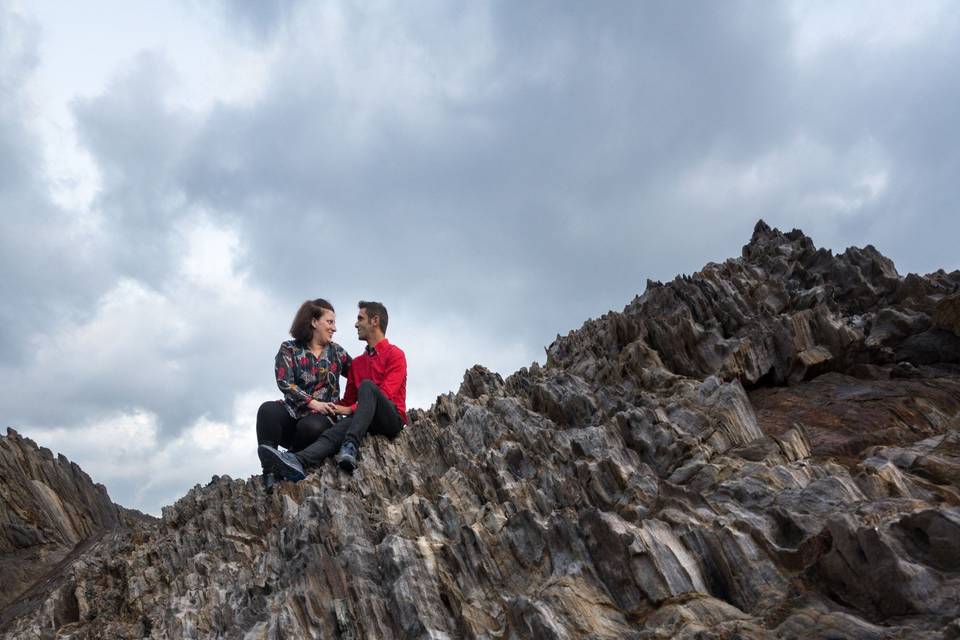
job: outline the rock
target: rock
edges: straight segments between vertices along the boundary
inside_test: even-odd
[[[942,298],[936,305],[933,316],[933,323],[936,328],[946,330],[951,332],[955,335],[960,336],[960,295],[952,295]]]
[[[62,456],[54,457],[48,449],[38,447],[32,440],[22,437],[14,429],[8,429],[5,437],[0,438],[0,545],[0,568],[4,577],[0,584],[0,624],[8,622],[11,614],[36,605],[36,598],[47,596],[41,589],[48,574],[59,571],[69,560],[88,548],[105,533],[140,515],[118,507],[111,502],[105,488],[93,482],[79,467]],[[71,615],[58,605],[53,607],[56,619],[63,621]]]
[[[430,409],[410,411],[411,423],[395,441],[370,438],[355,475],[347,476],[330,464],[266,494],[259,478],[236,480],[220,475],[164,509],[161,521],[114,517],[107,537],[86,536],[96,528],[68,509],[52,511],[53,497],[4,473],[1,487],[19,483],[37,497],[16,520],[5,515],[4,537],[12,550],[87,539],[46,574],[41,596],[3,614],[4,637],[351,638],[960,638],[960,367],[950,359],[951,332],[936,324],[938,303],[960,292],[960,272],[901,276],[873,246],[833,255],[796,230],[784,234],[760,221],[741,256],[665,284],[652,283],[621,312],[609,312],[550,344],[545,366],[533,365],[504,378],[478,365],[467,371],[458,392],[441,395]],[[41,452],[34,477],[62,463]],[[53,495],[64,496],[68,488],[50,485]]]
[[[501,390],[504,382],[501,376],[479,365],[476,365],[465,372],[463,381],[458,393],[462,396],[478,399],[485,395],[489,396]]]
[[[895,346],[904,339],[927,330],[931,327],[930,318],[925,314],[887,307],[878,312],[872,322],[866,342],[868,347],[886,347]]]
[[[909,362],[915,365],[923,365],[941,363],[960,363],[960,336],[944,329],[932,329],[910,337],[897,348],[895,357],[897,362]]]
[[[917,377],[910,379],[866,380],[835,373],[826,374],[806,383],[790,387],[758,389],[751,393],[750,399],[765,433],[779,435],[800,424],[808,435],[813,454],[824,457],[836,457],[854,460],[868,447],[884,443],[916,441],[941,432],[960,411],[960,377],[926,379],[918,370]]]

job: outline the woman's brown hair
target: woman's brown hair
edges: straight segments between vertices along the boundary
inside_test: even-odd
[[[299,308],[291,325],[290,334],[299,345],[304,346],[308,344],[313,336],[312,320],[323,315],[324,310],[335,311],[332,305],[324,299],[319,298],[312,300],[307,300]]]

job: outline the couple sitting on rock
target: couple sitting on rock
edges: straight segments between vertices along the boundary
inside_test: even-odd
[[[388,320],[387,310],[382,303],[361,301],[355,326],[359,339],[367,342],[364,353],[352,359],[343,348],[332,340],[337,327],[333,305],[323,299],[305,301],[295,316],[290,331],[293,340],[283,342],[276,357],[275,368],[277,384],[283,394],[283,400],[264,402],[260,408],[257,417],[258,454],[263,467],[265,485],[269,490],[278,479],[297,481],[304,478],[307,468],[319,465],[336,452],[335,461],[342,470],[352,472],[357,465],[359,447],[367,432],[395,437],[407,422],[405,407],[407,367],[404,352],[385,338]],[[340,399],[339,376],[347,378],[346,392]]]

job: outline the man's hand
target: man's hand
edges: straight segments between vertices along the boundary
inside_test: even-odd
[[[349,406],[344,406],[336,404],[332,404],[336,413],[340,415],[349,415],[353,413],[354,409]]]

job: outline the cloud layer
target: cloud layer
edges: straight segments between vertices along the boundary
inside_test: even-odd
[[[85,35],[45,4],[0,8],[0,269],[0,420],[77,460],[123,504],[156,512],[192,484],[217,473],[255,473],[253,419],[258,401],[274,397],[271,360],[299,302],[322,294],[338,306],[341,343],[356,354],[360,347],[351,329],[357,298],[384,300],[391,312],[391,338],[409,353],[411,406],[423,406],[458,384],[462,370],[478,361],[506,374],[539,358],[553,336],[630,299],[648,278],[663,279],[736,254],[758,217],[783,228],[801,227],[824,247],[875,244],[904,271],[960,268],[954,247],[959,147],[952,113],[960,88],[952,63],[960,53],[960,12],[953,4],[728,3],[561,5],[554,3],[222,3],[217,11],[193,2],[137,12],[116,7],[116,33],[145,34],[102,41],[88,55],[69,38]]]

